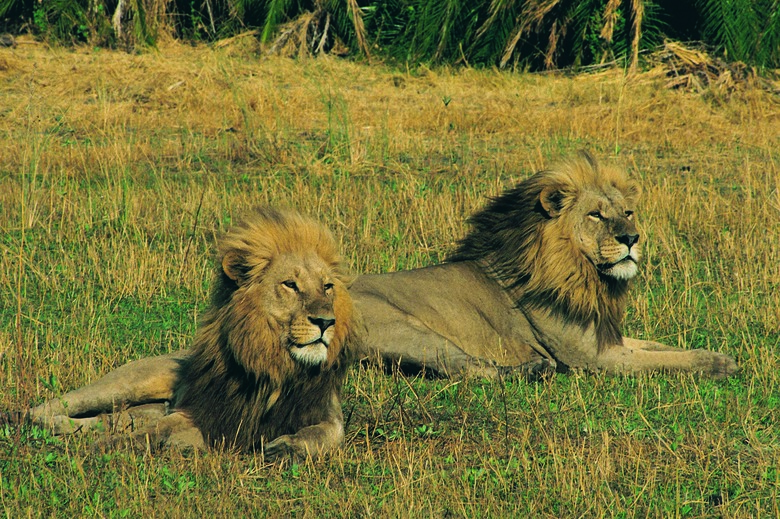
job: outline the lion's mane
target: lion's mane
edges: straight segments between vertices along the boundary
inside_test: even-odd
[[[551,310],[568,321],[585,326],[594,322],[600,349],[607,344],[623,344],[620,328],[624,313],[626,296],[629,282],[602,275],[573,243],[571,221],[564,216],[574,205],[582,192],[609,186],[615,187],[628,199],[634,201],[639,195],[639,186],[621,170],[601,166],[590,155],[583,153],[580,157],[536,174],[499,196],[491,199],[487,206],[469,218],[470,230],[447,261],[475,261],[508,292],[519,308],[527,306]],[[544,196],[562,211],[559,217],[552,218],[541,203]]]
[[[192,355],[182,363],[175,407],[186,410],[208,443],[246,450],[259,449],[262,443],[323,421],[335,395],[339,396],[352,348],[353,306],[347,290],[348,278],[343,271],[335,242],[329,231],[317,222],[293,212],[262,208],[233,228],[219,241],[217,274],[212,287],[212,306],[203,317],[196,335]],[[259,289],[264,282],[264,270],[278,255],[315,252],[330,268],[336,290],[333,310],[336,317],[334,338],[329,345],[327,361],[319,366],[307,366],[295,362],[281,343],[279,326],[264,308],[258,306],[254,297],[245,297],[246,291]],[[229,269],[234,277],[226,274]]]

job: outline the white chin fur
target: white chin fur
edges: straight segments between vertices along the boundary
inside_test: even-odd
[[[619,280],[629,280],[636,276],[638,272],[637,264],[633,261],[629,260],[624,260],[605,271],[605,274]]]
[[[301,347],[294,346],[290,349],[290,353],[294,360],[302,364],[314,366],[324,363],[327,359],[327,348],[321,341]]]

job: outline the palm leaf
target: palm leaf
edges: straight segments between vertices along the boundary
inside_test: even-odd
[[[767,7],[762,11],[766,13],[764,29],[757,43],[759,51],[758,56],[760,65],[775,68],[780,67],[780,0],[774,0],[770,2],[763,2]]]
[[[5,17],[7,13],[24,7],[27,2],[23,0],[0,0],[0,18]]]
[[[269,42],[276,28],[287,16],[291,4],[291,0],[271,0],[266,4],[267,10],[265,20],[260,40],[265,43]]]
[[[733,59],[749,61],[756,51],[757,36],[761,33],[760,26],[759,14],[755,8],[757,3],[752,0],[699,0],[704,21],[704,31],[709,40],[722,47],[728,57]]]
[[[366,57],[370,57],[369,47],[367,41],[367,36],[362,12],[358,4],[357,0],[347,0],[349,16],[352,22],[354,30],[354,36],[357,42],[358,46]]]

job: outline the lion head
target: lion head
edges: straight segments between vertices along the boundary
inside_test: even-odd
[[[470,218],[471,229],[449,261],[475,260],[511,294],[518,306],[529,305],[549,309],[571,321],[583,324],[595,322],[600,345],[622,342],[620,330],[628,282],[637,274],[641,251],[640,234],[636,224],[635,207],[639,194],[639,186],[621,170],[600,166],[590,155],[583,153],[580,157],[532,176],[490,202],[488,206]]]
[[[212,293],[212,307],[205,315],[196,335],[192,357],[182,366],[176,407],[187,410],[195,423],[212,442],[224,441],[246,449],[320,421],[334,393],[338,394],[344,377],[354,327],[353,307],[347,288],[348,279],[343,271],[333,237],[322,225],[295,212],[261,208],[230,230],[218,243],[218,269]]]

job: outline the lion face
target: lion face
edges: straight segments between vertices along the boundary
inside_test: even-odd
[[[295,213],[262,208],[227,233],[220,242],[221,269],[211,297],[215,310],[225,322],[219,326],[224,337],[216,342],[228,347],[238,364],[249,373],[267,375],[277,382],[301,371],[297,368],[324,365],[328,369],[340,360],[353,324],[353,306],[346,287],[349,279],[343,274],[333,238],[329,231],[317,222]]]
[[[640,235],[635,222],[635,211],[632,205],[617,188],[612,187],[602,190],[590,190],[581,194],[571,211],[570,215],[573,232],[572,240],[601,274],[620,280],[628,280],[634,277],[638,271],[637,265],[641,256]]]
[[[335,332],[336,316],[334,311],[335,287],[336,279],[327,264],[315,254],[287,253],[276,258],[267,269],[263,282],[262,304],[280,331],[280,344],[287,349],[293,360],[304,365],[320,365],[328,360],[328,347],[332,344]]]
[[[613,170],[605,170],[597,174],[592,163],[583,161],[569,165],[570,169],[560,174],[554,172],[548,173],[551,182],[541,190],[539,202],[550,219],[548,237],[559,243],[568,242],[575,248],[574,252],[580,252],[599,274],[617,280],[628,281],[636,275],[641,254],[640,235],[636,225],[634,204],[638,194],[638,186]]]

